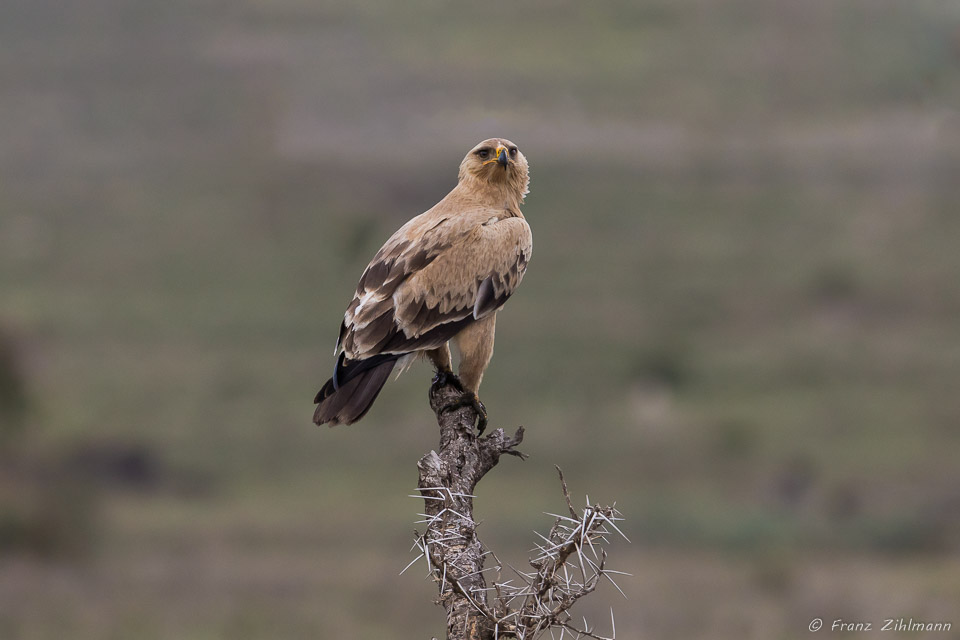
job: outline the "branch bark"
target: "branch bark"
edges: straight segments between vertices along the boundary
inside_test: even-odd
[[[482,571],[486,552],[476,534],[476,523],[473,517],[473,492],[478,482],[496,465],[503,454],[526,457],[514,448],[522,442],[524,428],[520,426],[514,436],[507,436],[501,428],[484,437],[477,437],[473,430],[478,414],[469,406],[450,411],[442,411],[461,395],[452,385],[435,385],[430,389],[430,404],[436,415],[440,431],[439,452],[431,451],[418,461],[419,478],[418,487],[424,499],[428,526],[420,540],[434,577],[439,583],[439,603],[447,610],[447,640],[493,640],[495,615],[491,610]]]

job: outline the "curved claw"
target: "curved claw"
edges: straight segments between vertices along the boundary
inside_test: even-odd
[[[476,394],[472,394],[474,402],[470,404],[478,414],[477,428],[478,432],[478,436],[482,435],[488,424],[488,415],[485,407]]]
[[[476,394],[471,392],[464,392],[458,399],[443,407],[440,412],[451,411],[468,406],[474,409],[478,417],[476,427],[478,431],[478,435],[482,435],[488,423],[488,417],[485,407]]]

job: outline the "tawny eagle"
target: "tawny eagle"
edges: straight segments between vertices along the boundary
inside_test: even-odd
[[[333,375],[316,395],[315,424],[351,424],[365,416],[395,366],[406,367],[419,356],[427,356],[437,369],[438,379],[451,381],[464,392],[455,406],[473,406],[479,415],[478,428],[482,432],[488,417],[477,395],[481,380],[493,353],[496,315],[521,282],[532,252],[532,234],[520,208],[529,188],[528,162],[515,144],[503,138],[491,138],[476,145],[461,161],[457,186],[432,208],[408,221],[389,238],[363,272],[354,297],[345,312],[335,350],[337,357]],[[453,339],[460,353],[459,378],[453,375],[449,343]]]

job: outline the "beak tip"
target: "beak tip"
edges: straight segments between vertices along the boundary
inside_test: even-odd
[[[497,158],[497,162],[502,166],[506,167],[508,164],[507,154],[505,149],[501,149]]]

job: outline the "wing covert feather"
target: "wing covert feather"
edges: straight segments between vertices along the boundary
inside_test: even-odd
[[[364,272],[353,300],[347,309],[339,343],[351,358],[364,358],[379,353],[402,353],[439,347],[472,321],[499,309],[520,283],[532,252],[532,235],[523,217],[498,218],[496,214],[427,218],[431,211],[407,223],[389,239]]]

